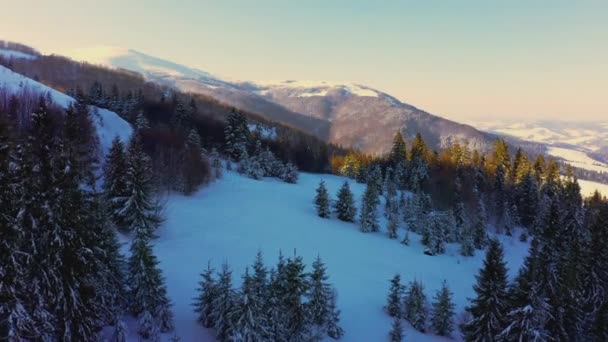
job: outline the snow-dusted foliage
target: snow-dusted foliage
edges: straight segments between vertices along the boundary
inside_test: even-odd
[[[329,277],[325,266],[320,257],[316,258],[312,266],[312,271],[307,274],[301,257],[284,259],[281,254],[277,265],[269,273],[263,262],[261,252],[258,252],[251,273],[246,268],[240,290],[234,289],[232,285],[232,272],[227,264],[224,264],[216,280],[210,267],[203,273],[198,295],[194,301],[195,310],[199,315],[199,323],[214,329],[217,341],[243,341],[250,342],[268,340],[319,341],[326,337],[339,339],[345,334],[340,324],[340,312],[336,306],[336,291],[328,282]]]

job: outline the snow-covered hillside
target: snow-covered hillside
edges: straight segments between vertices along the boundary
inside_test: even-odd
[[[512,136],[524,140],[553,145],[558,145],[575,147],[581,151],[594,152],[608,145],[608,122],[604,121],[592,122],[558,121],[543,120],[545,121],[515,122],[500,120],[496,121],[471,121],[469,123],[482,130]]]
[[[561,158],[563,159],[573,166],[584,169],[593,171],[602,172],[608,172],[608,164],[599,161],[592,158],[584,152],[577,150],[569,148],[552,147],[550,146],[547,151],[549,155]]]
[[[154,249],[160,261],[174,307],[176,331],[183,341],[213,341],[211,333],[198,325],[191,305],[200,273],[210,260],[216,268],[226,261],[234,270],[233,278],[236,284],[240,284],[245,267],[251,264],[258,249],[262,251],[267,265],[274,265],[280,251],[287,256],[297,253],[303,257],[309,266],[318,254],[327,264],[330,281],[338,290],[338,305],[341,310],[341,321],[346,333],[342,341],[385,341],[392,321],[383,311],[390,279],[396,273],[400,273],[405,283],[415,279],[423,281],[429,302],[445,278],[453,292],[456,305],[457,319],[467,302],[466,298],[474,295],[472,286],[485,253],[478,251],[474,257],[466,258],[458,255],[458,246],[449,244],[446,255],[428,256],[423,254],[423,248],[416,234],[410,234],[411,244],[406,246],[388,238],[386,233],[361,233],[357,224],[317,217],[312,201],[319,181],[323,178],[333,198],[345,179],[337,176],[302,174],[298,184],[293,185],[270,179],[256,181],[228,171],[223,178],[189,197],[175,194],[167,198],[166,221],[159,230]],[[511,276],[515,274],[527,252],[527,246],[516,238],[501,236]],[[428,334],[422,334],[406,325],[406,341],[440,341],[444,339]],[[355,197],[359,200],[365,186],[350,181]]]
[[[0,48],[0,56],[7,58],[28,59],[33,59],[37,58],[36,56],[28,54],[23,52]]]
[[[28,92],[43,95],[49,93],[53,102],[66,109],[75,100],[69,96],[33,80],[16,73],[4,67],[0,66],[0,88],[8,91],[8,93],[16,93]],[[92,113],[98,136],[102,152],[105,154],[108,150],[114,137],[118,136],[124,141],[128,140],[132,132],[132,126],[115,113],[103,108],[92,107]]]

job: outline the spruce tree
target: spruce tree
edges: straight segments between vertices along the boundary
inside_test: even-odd
[[[499,241],[491,239],[482,269],[477,277],[477,281],[473,288],[477,295],[466,310],[471,315],[471,319],[463,324],[461,327],[465,341],[494,341],[506,326],[508,298],[507,289],[507,271],[503,256],[503,251]]]
[[[98,141],[94,126],[91,119],[88,106],[83,101],[79,101],[75,105],[71,105],[67,110],[64,119],[63,137],[66,153],[71,167],[77,175],[78,182],[83,182],[92,187],[95,185],[95,172],[97,168],[98,161],[97,159],[99,142]]]
[[[146,229],[135,227],[135,237],[131,244],[131,255],[128,262],[128,271],[127,280],[130,290],[129,294],[131,301],[131,312],[138,317],[140,324],[139,330],[140,334],[143,338],[148,338],[157,334],[158,331],[167,332],[173,330],[173,320],[163,276],[158,266],[159,262],[153,253],[150,241],[150,235]]]
[[[525,261],[509,291],[509,302],[508,315],[506,321],[508,324],[498,337],[504,340],[527,341],[545,341],[549,339],[545,326],[549,312],[548,304],[542,290],[536,280],[537,272],[542,271],[537,269],[538,245],[537,240],[533,240],[528,256]]]
[[[244,157],[248,147],[250,138],[250,134],[245,116],[241,113],[233,109],[228,116],[227,121],[227,125],[225,129],[226,153],[227,155],[236,161],[240,161]]]
[[[403,294],[404,288],[400,281],[400,274],[396,274],[391,280],[391,284],[388,297],[387,299],[387,303],[385,308],[387,312],[391,317],[395,317],[400,318],[404,316],[402,312],[402,306]]]
[[[160,221],[158,214],[159,209],[155,201],[152,185],[150,159],[143,150],[140,135],[135,135],[130,144],[128,152],[127,163],[127,191],[128,197],[121,201],[122,206],[116,213],[125,223],[129,231],[137,233],[138,230],[142,230],[141,235],[149,238],[153,237],[153,233]]]
[[[125,227],[124,217],[118,214],[124,202],[129,195],[127,185],[127,161],[123,144],[119,137],[117,135],[113,140],[104,165],[104,182],[103,188],[110,204],[112,218],[115,224],[120,227]]]
[[[391,330],[389,334],[389,338],[390,342],[399,342],[403,341],[403,328],[400,317],[395,317],[391,326]]]
[[[224,342],[231,341],[234,329],[234,314],[236,307],[234,291],[232,287],[232,272],[227,264],[223,264],[221,271],[219,274],[217,283],[215,297],[212,303],[213,307],[211,318],[214,323],[214,326],[217,338],[219,342]]]
[[[311,321],[313,331],[312,335],[320,339],[327,335],[335,339],[339,338],[343,335],[343,331],[339,324],[339,312],[335,306],[335,291],[327,281],[328,277],[326,273],[326,267],[318,255],[313,263],[310,275],[309,290],[308,295],[309,299],[306,307],[307,313],[307,319]]]
[[[477,202],[473,224],[472,228],[473,242],[474,246],[478,249],[482,249],[486,246],[488,238],[486,229],[487,221],[485,206],[483,196],[479,192],[479,191],[476,185],[473,191]]]
[[[423,189],[429,177],[428,170],[428,163],[426,158],[428,151],[426,144],[419,133],[417,133],[412,144],[410,152],[410,160],[408,172],[409,187],[413,192],[417,192]]]
[[[214,276],[214,270],[209,263],[207,268],[204,272],[200,274],[201,280],[197,289],[198,294],[194,301],[193,305],[195,308],[195,312],[198,314],[197,321],[206,328],[210,328],[214,327],[215,323],[212,315],[214,310],[213,303],[217,293],[217,285]]]
[[[349,222],[353,222],[355,218],[356,212],[356,207],[354,202],[353,195],[350,189],[347,181],[345,181],[339,191],[337,195],[337,200],[335,206],[335,210],[337,214],[338,219]]]
[[[20,229],[15,219],[17,208],[10,204],[16,204],[17,197],[10,187],[17,184],[20,165],[15,165],[11,171],[9,167],[11,156],[11,147],[8,138],[7,126],[3,126],[4,122],[0,120],[0,235],[4,238],[0,239],[0,302],[4,304],[0,306],[0,340],[17,341],[40,336],[34,319],[26,306],[27,290],[27,283],[25,275],[26,260],[20,253],[25,250],[22,245],[25,238],[25,232]]]
[[[318,188],[316,189],[315,204],[318,216],[324,218],[330,218],[330,210],[329,197],[327,189],[325,186],[325,182],[321,181]]]
[[[362,205],[360,217],[360,230],[363,232],[376,232],[380,230],[379,226],[377,214],[377,208],[379,200],[376,186],[372,184],[368,184],[362,199]]]
[[[460,237],[460,254],[463,256],[473,256],[475,251],[475,248],[473,232],[471,231],[471,227],[467,225],[468,226],[465,226]]]
[[[407,151],[405,142],[402,135],[398,130],[393,139],[393,144],[389,156],[390,161],[393,166],[395,166],[405,161],[407,157]]]
[[[297,183],[299,175],[298,172],[298,168],[293,164],[289,162],[287,163],[286,163],[281,172],[279,178],[283,180],[284,182],[288,183],[293,184]]]
[[[427,300],[424,292],[424,288],[421,282],[416,280],[410,283],[405,299],[405,317],[416,330],[423,332],[425,332],[426,320],[426,306]]]
[[[289,258],[282,274],[284,278],[284,291],[282,297],[282,306],[288,310],[284,313],[286,316],[286,326],[288,339],[292,341],[302,341],[306,339],[310,331],[310,323],[306,319],[306,308],[303,299],[309,289],[309,283],[307,275],[304,271],[305,267],[301,257],[297,256],[293,258]]]
[[[440,290],[436,293],[432,307],[431,328],[434,333],[440,336],[450,336],[453,329],[454,305],[452,299],[452,294],[449,290],[446,281],[444,281]]]
[[[242,291],[236,304],[237,308],[234,317],[234,329],[232,333],[232,340],[236,341],[251,342],[264,340],[268,333],[268,325],[263,314],[263,302],[264,298],[258,297],[256,289],[253,285],[254,279],[249,273],[248,269],[246,269],[243,279]]]

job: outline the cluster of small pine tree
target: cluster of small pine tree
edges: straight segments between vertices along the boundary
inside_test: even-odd
[[[354,201],[353,195],[347,181],[345,181],[337,194],[337,199],[333,205],[335,213],[336,213],[339,220],[350,222],[354,222],[357,210]],[[327,189],[323,180],[321,181],[316,191],[317,192],[314,201],[318,216],[324,218],[330,218],[331,214],[331,200]]]
[[[254,264],[245,271],[240,289],[234,289],[232,282],[232,272],[227,264],[223,264],[221,270],[216,274],[210,264],[202,274],[198,294],[193,303],[200,324],[215,330],[217,341],[319,341],[327,336],[334,339],[339,339],[345,334],[339,323],[339,311],[336,306],[336,292],[328,282],[327,270],[319,256],[315,259],[310,273],[305,273],[305,266],[301,257],[295,256],[286,260],[281,255],[275,268],[268,270],[264,264],[261,252],[258,252]]]
[[[385,309],[389,316],[394,317],[394,322],[390,333],[389,334],[391,341],[401,341],[403,337],[403,327],[400,320],[407,319],[413,328],[421,332],[425,332],[427,328],[427,301],[422,283],[418,281],[411,282],[407,288],[401,284],[401,277],[397,273],[390,281],[391,284]],[[445,280],[440,290],[436,293],[431,309],[430,328],[433,333],[442,336],[450,336],[454,327],[453,319],[454,313],[454,305],[452,299],[452,295]]]
[[[260,138],[262,134],[256,134],[257,138],[254,138],[249,130],[245,116],[239,112],[233,109],[228,118],[228,123],[225,130],[225,150],[228,156],[239,163],[237,170],[240,173],[257,180],[267,177],[276,177],[288,183],[297,183],[298,177],[298,171],[296,166],[289,162],[284,163],[280,160],[270,151],[269,147],[263,148]]]

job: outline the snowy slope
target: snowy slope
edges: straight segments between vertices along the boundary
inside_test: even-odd
[[[608,164],[598,161],[594,159],[589,156],[584,152],[577,150],[569,148],[552,147],[548,147],[547,151],[549,155],[555,156],[563,159],[573,166],[584,169],[593,171],[604,172],[608,172]]]
[[[415,279],[423,280],[429,301],[445,278],[454,294],[458,316],[467,303],[465,298],[473,296],[472,286],[474,277],[481,265],[484,253],[478,251],[475,257],[465,258],[458,255],[458,246],[449,244],[447,255],[425,256],[417,234],[410,234],[411,246],[404,246],[396,240],[390,240],[385,233],[361,233],[357,224],[341,222],[334,217],[328,220],[317,217],[312,202],[319,180],[324,179],[333,198],[345,179],[337,176],[301,174],[299,183],[294,185],[270,179],[257,181],[229,172],[223,178],[189,197],[173,194],[168,198],[166,210],[167,220],[158,232],[160,237],[155,242],[155,250],[166,278],[169,294],[173,302],[177,333],[183,341],[212,341],[211,332],[197,325],[191,304],[200,274],[210,260],[216,268],[226,261],[233,267],[235,284],[240,284],[240,277],[247,265],[251,264],[258,249],[262,250],[267,265],[274,267],[279,251],[288,256],[297,251],[309,266],[318,254],[327,264],[330,280],[337,289],[342,324],[347,332],[342,341],[385,341],[392,321],[383,311],[390,279],[396,272],[400,273],[405,283]],[[514,276],[527,252],[527,245],[512,238],[502,236],[511,276]],[[406,339],[412,341],[440,341],[445,340],[429,334],[420,334],[406,324]],[[351,187],[357,199],[361,197],[365,186],[351,182]]]
[[[471,121],[469,123],[480,129],[491,132],[515,137],[521,139],[551,145],[568,145],[573,146],[580,150],[588,152],[596,151],[602,147],[608,145],[608,125],[607,121],[587,122],[545,120],[541,121],[517,122],[499,120],[497,121]]]
[[[38,57],[23,52],[6,49],[0,48],[0,56],[7,58],[26,59],[35,59]]]
[[[12,93],[30,92],[42,94],[49,93],[54,103],[55,103],[66,109],[75,100],[69,96],[28,78],[14,72],[4,67],[0,66],[0,88],[5,89]],[[132,131],[132,126],[115,113],[103,108],[91,107],[94,121],[96,127],[101,149],[104,154],[108,151],[112,140],[115,136],[119,136],[123,141],[128,141]]]
[[[608,196],[608,184],[605,184],[591,181],[583,180],[578,180],[579,184],[581,188],[581,194],[585,197],[592,196],[596,190],[600,192],[603,196]]]
[[[134,50],[120,47],[110,46],[97,46],[93,47],[83,48],[66,51],[62,54],[67,56],[77,61],[85,61],[94,64],[128,70],[140,73],[144,76],[154,81],[162,81],[176,86],[179,80],[195,80],[211,88],[221,86],[227,86],[228,83],[215,76],[207,72],[148,55]]]
[[[252,83],[259,89],[255,90],[262,95],[267,95],[273,90],[285,90],[294,92],[294,97],[311,97],[318,96],[320,97],[327,96],[331,90],[341,90],[348,94],[365,97],[378,97],[381,93],[371,88],[364,86],[348,82],[309,81],[267,81]]]

